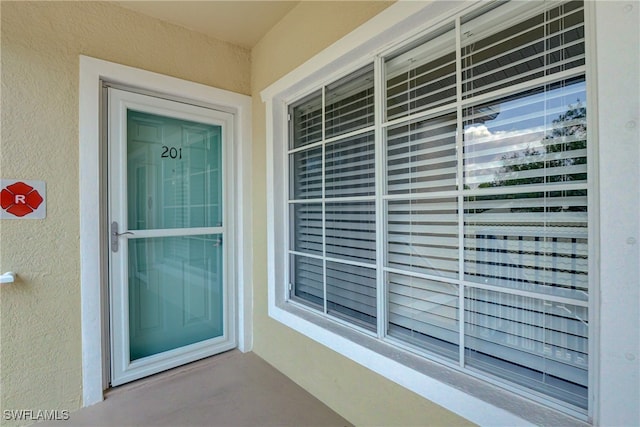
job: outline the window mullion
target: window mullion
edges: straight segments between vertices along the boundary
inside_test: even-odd
[[[326,94],[326,88],[324,85],[322,88],[321,115],[321,135],[322,141],[321,148],[321,174],[322,220],[322,258],[323,266],[322,270],[323,288],[323,313],[328,314],[327,293],[327,272],[326,249],[326,206],[325,195],[326,179],[325,175],[326,171],[325,165],[326,135],[326,104],[325,100]]]
[[[386,257],[386,212],[384,199],[386,170],[385,166],[386,158],[384,146],[385,142],[382,124],[384,120],[385,91],[384,58],[377,56],[374,63],[374,96],[375,152],[375,162],[376,232],[376,251],[377,315],[377,328],[378,338],[382,339],[386,336],[387,314],[388,303],[387,298],[386,273],[384,269]]]
[[[457,16],[455,26],[456,52],[456,106],[457,128],[456,136],[457,174],[457,198],[458,220],[458,276],[460,283],[458,290],[459,354],[459,367],[465,367],[465,287],[463,283],[464,275],[464,204],[463,196],[464,184],[463,153],[463,137],[464,133],[463,124],[462,97],[462,66],[461,37],[460,30],[461,26],[460,17]]]

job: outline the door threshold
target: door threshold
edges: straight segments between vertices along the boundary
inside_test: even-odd
[[[110,387],[104,391],[104,397],[106,400],[110,396],[144,387],[169,378],[189,372],[207,365],[216,365],[224,361],[241,353],[238,349],[233,349],[210,356],[173,368],[142,378],[121,385]]]

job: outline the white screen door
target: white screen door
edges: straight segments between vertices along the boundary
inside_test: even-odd
[[[233,235],[231,202],[226,195],[231,193],[230,158],[233,124],[233,114],[121,90],[109,88],[109,194],[111,354],[111,385],[118,385],[233,348],[237,345],[233,311],[234,303],[232,249]]]

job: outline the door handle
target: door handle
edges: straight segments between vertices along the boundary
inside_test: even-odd
[[[119,233],[118,230],[118,225],[117,221],[113,221],[111,224],[111,249],[113,253],[118,252],[119,248],[119,240],[118,238],[123,235],[134,235],[134,233],[130,231]]]

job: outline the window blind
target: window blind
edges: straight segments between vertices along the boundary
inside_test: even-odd
[[[290,162],[290,168],[293,178],[290,186],[291,199],[318,199],[322,198],[322,152],[321,148],[316,148],[297,152],[291,155]]]
[[[493,101],[468,107],[464,112],[464,183],[470,188],[482,188],[530,185],[550,183],[586,183],[587,166],[586,161],[586,90],[584,77],[555,82]]]
[[[462,77],[463,97],[467,98],[504,88],[520,83],[566,71],[585,64],[583,3],[579,1],[565,3],[529,17],[533,13],[537,12],[538,7],[528,10],[518,19],[517,13],[522,11],[524,5],[517,2],[505,3],[487,13],[487,16],[471,19],[462,25]],[[507,28],[500,24],[505,16],[510,24]],[[547,2],[538,3],[539,7],[549,7]]]
[[[587,308],[540,299],[470,288],[465,299],[466,345],[466,363],[470,366],[528,387],[580,407],[587,407],[587,397],[584,392],[588,384],[588,343]]]
[[[321,141],[323,136],[322,131],[322,96],[320,92],[316,92],[297,102],[289,108],[290,122],[290,127],[289,131],[290,135],[290,148],[296,148]]]
[[[387,131],[387,190],[389,194],[396,194],[439,191],[456,190],[457,180],[456,134],[457,124],[455,112],[440,116],[390,127]]]
[[[389,336],[396,338],[453,360],[458,359],[459,331],[459,319],[458,286],[422,278],[399,274],[390,273],[387,278],[389,319],[388,320],[388,332]]]
[[[511,194],[488,197],[470,197],[465,200],[465,280],[580,300],[585,300],[588,292],[587,269],[587,195],[585,190],[568,192],[545,192]]]
[[[342,197],[371,196],[375,194],[375,136],[373,132],[368,132],[357,136],[343,139],[327,144],[325,148],[325,197],[329,198]]]
[[[376,288],[376,269],[328,261],[326,266],[327,306],[328,313],[340,317],[347,318],[368,329],[375,330],[377,317]]]
[[[291,205],[292,226],[297,231],[291,235],[292,239],[291,246],[295,251],[309,254],[322,255],[323,251],[323,232],[322,209],[322,204],[318,203],[297,203]]]
[[[326,138],[332,137],[374,125],[374,90],[373,63],[327,86],[325,90],[325,132]]]
[[[293,295],[307,302],[322,307],[324,303],[324,283],[323,260],[304,256],[290,255],[290,278],[295,287],[292,291]]]
[[[442,34],[438,34],[421,43],[417,46],[388,59],[385,63],[386,77],[386,112],[387,120],[393,119],[451,103],[456,101],[456,71],[455,32],[447,26]]]
[[[371,202],[349,202],[345,203],[325,203],[325,214],[326,256],[333,258],[338,258],[371,264],[375,264],[375,204]]]
[[[456,198],[439,198],[437,199],[428,199],[393,201],[388,202],[387,215],[387,262],[389,267],[421,273],[452,278],[458,278],[458,221],[457,202]]]

